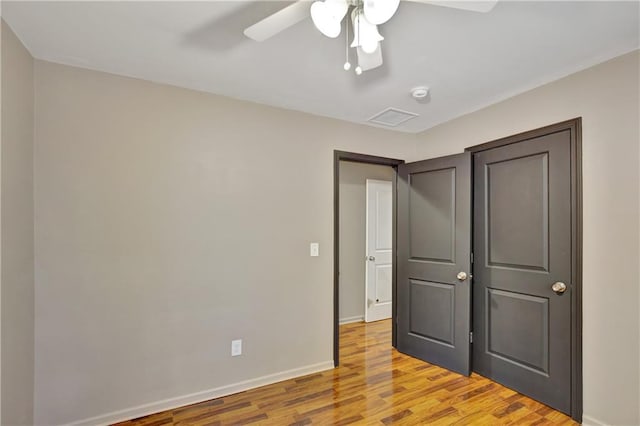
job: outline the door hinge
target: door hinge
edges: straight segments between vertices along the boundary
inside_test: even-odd
[[[470,343],[473,343],[473,332],[470,332],[469,335]]]

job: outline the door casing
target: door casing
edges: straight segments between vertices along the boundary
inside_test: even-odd
[[[582,118],[578,117],[573,119],[466,148],[465,151],[473,153],[520,142],[561,131],[570,130],[571,136],[570,147],[571,169],[571,246],[571,272],[574,289],[571,293],[572,303],[571,327],[571,417],[578,422],[582,421],[583,402],[582,351],[582,208]],[[397,170],[397,165],[404,164],[401,160],[335,150],[334,155],[334,340],[334,366],[339,366],[339,273],[338,268],[339,258],[339,161],[349,161],[392,166]],[[393,264],[392,345],[396,348],[397,336],[397,265],[395,253],[397,253],[397,232],[396,201],[397,173],[394,179],[393,238]]]
[[[393,234],[392,239],[392,249],[393,253],[392,264],[392,321],[393,325],[392,332],[392,345],[396,347],[396,325],[395,321],[396,315],[396,270],[397,270],[395,253],[397,249],[396,232],[396,198],[397,176],[397,166],[404,163],[404,160],[383,157],[344,151],[334,150],[334,159],[333,163],[334,179],[334,261],[333,297],[334,295],[333,329],[334,333],[333,342],[333,358],[335,367],[339,366],[339,215],[340,211],[339,202],[339,173],[341,161],[354,162],[390,166],[394,168],[394,177],[392,183],[393,196],[392,223]]]

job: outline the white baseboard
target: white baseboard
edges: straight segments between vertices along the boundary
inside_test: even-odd
[[[69,423],[68,426],[90,426],[107,425],[140,417],[164,411],[221,397],[282,381],[334,368],[333,360],[306,366],[248,380],[216,388],[145,404]]]
[[[582,421],[581,425],[586,426],[609,426],[608,424],[592,417],[583,414]]]
[[[363,322],[364,320],[364,316],[354,316],[352,317],[348,317],[339,319],[339,323],[340,325],[358,322]]]

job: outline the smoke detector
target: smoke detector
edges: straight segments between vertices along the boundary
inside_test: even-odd
[[[429,93],[429,88],[425,86],[422,86],[418,87],[412,88],[410,92],[412,97],[417,100],[421,100],[427,97]]]

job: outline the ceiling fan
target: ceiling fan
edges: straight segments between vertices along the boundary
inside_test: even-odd
[[[400,0],[316,0],[299,0],[245,29],[244,33],[247,37],[260,42],[265,40],[303,20],[310,15],[316,28],[327,37],[335,38],[340,35],[342,27],[342,20],[351,12],[350,17],[345,20],[348,34],[349,21],[353,23],[353,40],[350,46],[356,49],[358,62],[354,72],[359,75],[364,71],[372,69],[382,65],[382,55],[380,42],[385,39],[380,34],[377,27],[392,18],[399,6]],[[451,0],[403,0],[419,3],[430,4],[477,12],[488,12],[493,9],[498,0],[469,0],[465,1]],[[344,65],[344,70],[348,70],[352,67],[348,59],[348,35],[347,36],[347,59]]]

